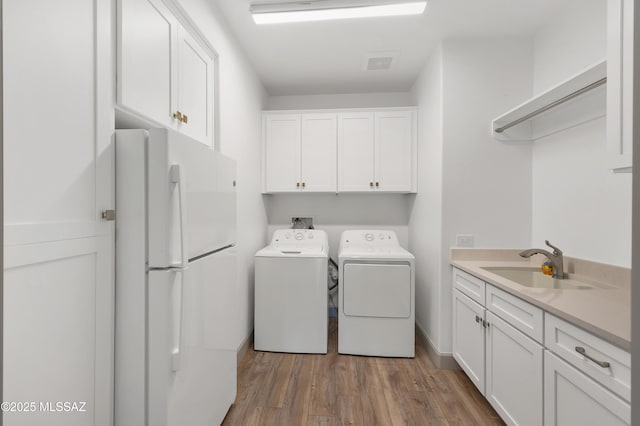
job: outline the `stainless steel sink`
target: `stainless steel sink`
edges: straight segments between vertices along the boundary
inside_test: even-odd
[[[592,284],[570,278],[560,279],[555,279],[548,275],[544,275],[540,268],[514,267],[483,267],[482,269],[526,287],[548,289],[571,290],[587,290],[601,287]]]

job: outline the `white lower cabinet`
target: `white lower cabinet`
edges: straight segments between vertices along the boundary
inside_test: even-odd
[[[623,400],[607,389],[546,349],[544,360],[545,364],[544,379],[544,418],[545,426],[565,425],[596,426],[603,426],[629,425],[631,420],[631,412],[629,403]]]
[[[470,379],[491,404],[508,425],[542,425],[543,411],[542,407],[543,347],[539,344],[457,289],[454,292],[453,323],[453,356]]]
[[[503,290],[497,288],[466,272],[454,268],[453,327],[453,357],[505,422],[510,425],[578,426],[629,425],[631,416],[630,402],[631,360],[628,352]]]
[[[479,304],[475,302],[458,290],[454,290],[454,295],[453,318],[453,354],[454,358],[479,390],[484,394],[485,378],[485,333],[483,325],[485,318],[485,309]]]
[[[486,374],[485,397],[508,425],[542,425],[543,409],[543,346],[525,335],[491,312],[487,310],[486,315],[487,328],[486,339]]]

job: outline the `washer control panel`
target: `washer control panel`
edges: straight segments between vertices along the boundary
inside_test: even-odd
[[[281,229],[275,231],[272,238],[272,244],[277,245],[285,244],[290,245],[301,244],[322,243],[327,241],[326,232],[321,230],[301,229]]]

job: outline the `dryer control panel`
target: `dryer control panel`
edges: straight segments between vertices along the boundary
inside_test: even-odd
[[[397,237],[394,231],[386,230],[351,230],[343,232],[341,239],[341,246],[357,245],[360,246],[387,247],[397,247],[399,244]]]

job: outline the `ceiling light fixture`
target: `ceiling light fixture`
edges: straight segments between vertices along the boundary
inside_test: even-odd
[[[269,24],[293,22],[303,22],[346,19],[370,17],[410,15],[422,14],[426,7],[426,0],[314,0],[306,1],[275,3],[255,3],[250,6],[250,11],[256,24]]]

